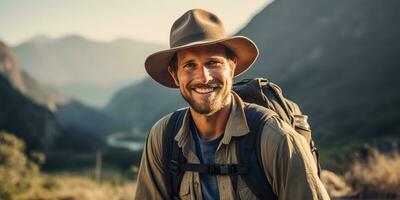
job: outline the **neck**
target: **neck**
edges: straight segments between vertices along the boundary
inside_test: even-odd
[[[232,105],[232,97],[229,97],[229,99],[226,105],[224,106],[218,111],[210,115],[206,115],[197,113],[197,112],[190,108],[190,111],[193,119],[199,132],[199,135],[201,139],[208,140],[212,140],[217,138],[223,134],[228,120]]]

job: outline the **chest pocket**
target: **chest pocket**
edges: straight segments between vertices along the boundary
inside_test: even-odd
[[[243,188],[239,189],[238,194],[239,192],[239,196],[241,200],[258,200],[258,199],[251,191],[248,187]]]
[[[185,173],[185,174],[182,180],[180,187],[179,194],[179,198],[182,200],[189,200],[193,198],[191,198],[190,189],[190,184],[191,186],[189,176],[190,173]]]
[[[239,196],[240,197],[236,199],[245,200],[258,200],[258,198],[256,196],[246,184],[239,176],[238,183],[238,190],[237,192]]]

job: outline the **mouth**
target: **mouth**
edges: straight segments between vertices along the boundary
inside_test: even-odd
[[[208,85],[195,86],[191,87],[191,90],[199,94],[209,94],[213,92],[222,86],[215,84],[210,84]]]

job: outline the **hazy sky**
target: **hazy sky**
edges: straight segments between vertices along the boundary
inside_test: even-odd
[[[169,32],[172,22],[190,8],[202,8],[213,12],[219,16],[224,23],[228,33],[232,34],[242,27],[259,11],[271,2],[271,0],[159,0],[143,0],[141,1],[133,0],[30,0],[0,0],[0,40],[3,40],[10,45],[15,45],[34,36],[41,34],[53,37],[59,37],[71,34],[78,34],[91,39],[107,41],[120,37],[124,37],[146,41],[168,44]]]

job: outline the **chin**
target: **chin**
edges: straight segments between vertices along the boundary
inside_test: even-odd
[[[210,116],[217,112],[223,108],[222,104],[218,105],[220,106],[215,105],[205,106],[191,105],[191,108],[196,112],[203,115]]]

